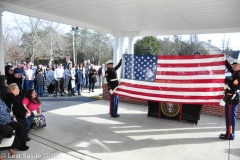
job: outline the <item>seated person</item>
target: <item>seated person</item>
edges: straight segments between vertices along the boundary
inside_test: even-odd
[[[7,82],[7,77],[3,75],[0,75],[0,96],[3,98],[6,96],[8,87]]]
[[[26,140],[29,141],[30,141],[30,138],[28,136],[28,132],[32,123],[32,116],[31,118],[30,114],[25,108],[22,103],[22,100],[20,96],[19,95],[19,89],[16,83],[13,83],[8,86],[8,93],[4,100],[4,101],[9,108],[11,108],[18,121],[21,120],[25,121],[26,131]]]
[[[26,92],[25,97],[22,102],[27,111],[30,112],[33,117],[37,116],[39,117],[43,117],[44,120],[43,121],[44,124],[39,123],[37,124],[34,123],[34,120],[33,122],[33,126],[36,127],[43,125],[42,127],[46,126],[45,125],[45,119],[43,115],[41,113],[41,103],[38,97],[37,98],[37,94],[34,89],[30,89]]]
[[[0,97],[0,125],[7,125],[13,128],[13,131],[14,129],[16,133],[16,137],[19,139],[20,143],[21,146],[18,148],[20,151],[24,151],[28,150],[29,147],[26,144],[26,136],[25,138],[26,132],[26,126],[22,125],[26,122],[21,122],[22,120],[17,121],[17,120],[13,113],[2,100]]]

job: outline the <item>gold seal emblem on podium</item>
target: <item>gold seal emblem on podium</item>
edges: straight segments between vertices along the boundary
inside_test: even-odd
[[[162,102],[161,105],[161,110],[163,114],[169,117],[173,117],[177,115],[180,111],[180,104],[178,103],[166,102]]]

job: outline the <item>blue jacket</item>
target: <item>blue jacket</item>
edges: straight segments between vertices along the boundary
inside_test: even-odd
[[[76,82],[77,82],[82,84],[83,82],[83,74],[82,70],[78,69],[76,73]]]
[[[14,68],[14,74],[20,73],[22,75],[20,76],[25,76],[25,74],[23,68]]]
[[[12,122],[12,118],[16,118],[13,114],[11,118],[9,111],[10,113],[10,110],[7,106],[2,100],[1,98],[0,101],[0,125],[5,125],[11,122]]]

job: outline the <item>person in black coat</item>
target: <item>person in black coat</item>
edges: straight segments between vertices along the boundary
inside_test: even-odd
[[[8,65],[6,66],[5,67],[5,75],[7,78],[7,84],[10,85],[11,83],[15,83],[19,86],[21,86],[21,80],[22,82],[21,76],[23,75],[16,73],[15,75],[13,66],[9,65]],[[20,91],[20,95],[23,99],[23,94],[21,90]]]
[[[17,83],[18,81],[17,77],[20,76],[18,74],[14,74],[13,70],[14,72],[14,70],[13,66],[10,65],[6,65],[5,68],[5,75],[7,78],[7,83],[9,84],[13,83]]]
[[[94,92],[94,88],[96,80],[96,77],[97,73],[94,65],[92,64],[90,69],[89,72],[89,94],[92,88],[92,92]]]
[[[19,89],[16,83],[13,83],[8,86],[8,92],[7,96],[3,99],[7,106],[12,110],[14,115],[16,116],[17,120],[17,121],[21,121],[25,127],[26,133],[26,140],[28,141],[30,140],[28,136],[28,132],[30,129],[31,124],[32,126],[32,118],[30,114],[25,108],[23,105],[22,100],[22,99],[19,95]]]
[[[119,85],[118,77],[117,76],[117,72],[116,72],[120,67],[122,63],[122,59],[121,59],[118,64],[117,66],[113,67],[113,62],[114,61],[110,60],[106,62],[107,66],[107,71],[106,69],[105,75],[108,85],[108,90],[109,88],[111,102],[110,103],[110,111],[111,117],[112,117],[116,118],[120,116],[120,115],[117,114],[118,108],[118,95],[114,95],[110,93]],[[112,107],[111,105],[112,103]]]
[[[7,77],[3,75],[0,75],[0,97],[4,98],[7,94],[8,85],[7,84]]]

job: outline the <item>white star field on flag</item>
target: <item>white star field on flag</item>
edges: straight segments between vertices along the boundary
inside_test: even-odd
[[[124,63],[125,61],[123,72],[125,80],[126,79],[130,79],[146,81],[155,81],[157,64],[157,58],[156,56],[144,55],[135,55],[127,54],[125,55],[124,56]]]

